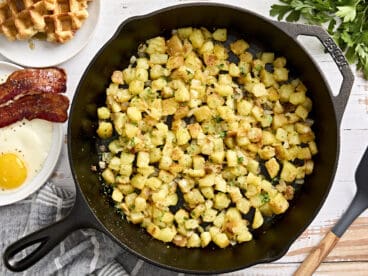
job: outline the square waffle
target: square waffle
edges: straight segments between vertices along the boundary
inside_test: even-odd
[[[17,40],[24,40],[29,39],[40,33],[46,35],[46,40],[53,42],[64,43],[73,38],[74,34],[82,25],[88,15],[87,9],[89,0],[6,0],[0,4],[0,32],[7,37],[10,41]]]

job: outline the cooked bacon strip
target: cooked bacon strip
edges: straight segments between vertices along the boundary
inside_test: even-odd
[[[41,93],[62,93],[66,91],[66,74],[64,70],[60,68],[46,68],[42,69],[26,69],[18,70],[14,72],[7,78],[6,82],[0,85],[0,105],[16,97],[30,94]]]
[[[65,122],[68,116],[67,114],[67,110],[69,106],[69,101],[67,97],[61,94],[40,93],[42,94],[36,94],[28,95],[24,96],[8,105],[4,106],[0,108],[0,128],[9,125],[25,118],[29,120],[37,118],[47,120],[53,122]]]

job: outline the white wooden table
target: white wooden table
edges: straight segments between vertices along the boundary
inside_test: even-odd
[[[270,264],[257,265],[248,269],[233,273],[230,275],[291,275],[314,246],[321,240],[324,235],[335,223],[348,206],[355,192],[354,174],[357,165],[368,143],[368,81],[363,79],[362,74],[354,71],[356,78],[343,120],[341,130],[341,150],[339,163],[334,183],[329,195],[323,207],[313,222],[292,246],[286,256],[275,262]],[[59,65],[67,70],[68,76],[68,95],[71,100],[79,80],[89,62],[98,50],[112,35],[120,23],[128,17],[140,14],[144,14],[157,9],[177,4],[193,2],[184,0],[100,0],[102,5],[100,20],[91,42],[76,56],[71,60]],[[357,219],[317,271],[316,275],[368,275],[368,211]],[[321,45],[317,39],[302,37],[303,42],[320,66],[334,91],[338,91],[342,77],[329,55],[325,54]],[[63,186],[69,189],[74,189],[73,183],[68,161],[66,144],[65,143],[58,164],[51,180],[58,185]],[[278,1],[272,0],[226,0],[216,1],[246,8],[268,17],[270,6]],[[0,60],[6,60],[4,57],[0,56]]]

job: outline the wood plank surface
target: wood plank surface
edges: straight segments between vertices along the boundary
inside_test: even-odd
[[[355,193],[354,173],[358,163],[368,143],[368,81],[363,79],[362,73],[356,71],[352,65],[355,75],[355,81],[341,126],[341,148],[339,161],[335,179],[328,197],[318,215],[307,229],[291,247],[287,254],[282,258],[274,263],[258,265],[244,270],[227,274],[236,276],[245,275],[291,275],[308,254],[319,242],[337,221],[340,216],[344,213]],[[80,78],[89,62],[100,48],[113,34],[122,21],[132,16],[148,13],[155,10],[173,5],[194,2],[220,2],[249,9],[264,16],[268,17],[270,6],[279,1],[273,0],[238,0],[198,1],[176,0],[102,0],[102,6],[100,20],[94,35],[92,43],[88,44],[84,50],[72,59],[60,65],[67,70],[69,78],[67,94],[71,100]],[[314,275],[368,275],[368,212],[366,211],[355,221]],[[324,53],[324,49],[317,39],[303,37],[299,39],[321,68],[334,93],[338,92],[342,78],[336,66],[329,55]],[[51,180],[57,184],[73,191],[74,187],[68,162],[66,145],[64,145],[58,164]],[[0,56],[0,60],[6,60],[4,57]],[[65,134],[68,126],[65,124]]]

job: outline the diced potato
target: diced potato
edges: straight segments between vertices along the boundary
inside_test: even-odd
[[[204,121],[209,120],[212,118],[212,113],[208,106],[202,106],[194,111],[194,115],[197,121],[200,122]]]
[[[97,131],[98,136],[103,139],[106,139],[111,137],[113,133],[113,127],[111,123],[109,122],[103,122],[105,121],[101,122],[100,121]]]
[[[215,174],[211,174],[207,175],[203,178],[199,179],[198,182],[199,187],[210,187],[214,185],[215,183]]]
[[[192,42],[193,48],[200,49],[204,42],[204,37],[202,31],[198,29],[194,29],[191,33],[189,37],[189,40]]]
[[[111,196],[112,199],[117,202],[122,202],[123,198],[123,194],[121,193],[119,189],[116,188],[115,187]]]
[[[264,220],[262,214],[259,210],[258,208],[257,208],[254,215],[252,226],[253,229],[256,229],[263,225]]]
[[[225,193],[218,192],[220,193],[215,194],[214,201],[214,207],[219,210],[225,209],[226,208],[230,205],[231,201]]]
[[[155,177],[151,177],[146,180],[145,185],[153,190],[156,190],[160,188],[162,184],[162,182],[159,178]]]
[[[105,169],[102,173],[103,174],[101,174],[106,183],[111,184],[115,182],[115,176],[113,172],[109,169]]]
[[[191,137],[187,129],[182,128],[180,129],[176,132],[176,134],[177,144],[179,145],[183,145],[187,143],[188,143],[191,138]]]
[[[168,60],[168,55],[166,54],[155,53],[150,55],[150,63],[153,64],[166,64]]]
[[[157,37],[147,40],[148,46],[146,50],[146,52],[150,55],[156,53],[165,53],[166,49],[166,43],[164,38],[162,37]]]
[[[228,150],[226,153],[227,166],[228,165],[230,167],[234,167],[238,165],[237,156],[236,152],[232,150]]]
[[[301,105],[298,105],[298,106],[295,111],[295,114],[304,120],[306,120],[307,116],[308,118],[308,113],[309,113],[307,109]]]
[[[265,63],[273,63],[275,57],[274,53],[268,52],[263,52],[261,55],[261,60]]]
[[[318,153],[318,149],[316,144],[315,141],[310,141],[308,144],[311,154],[314,155]]]
[[[280,82],[283,81],[287,81],[288,79],[288,75],[289,71],[285,68],[281,68],[275,67],[274,70],[273,74],[275,79],[275,80]]]
[[[252,90],[250,92],[254,94],[254,96],[259,97],[265,96],[267,95],[267,91],[265,85],[262,83],[257,83],[252,86]]]
[[[270,177],[273,178],[277,176],[280,169],[280,165],[279,164],[275,158],[271,158],[271,159],[265,162],[265,166]]]
[[[107,119],[111,118],[110,117],[110,110],[106,107],[101,107],[97,109],[98,118],[102,120]]]
[[[274,67],[279,68],[284,67],[286,64],[286,58],[282,57],[279,57],[275,59],[273,63]]]
[[[297,170],[295,166],[291,163],[287,161],[286,160],[283,164],[283,167],[281,171],[280,178],[286,181],[287,182],[291,182],[295,180],[297,174]]]
[[[289,205],[288,201],[285,199],[281,193],[278,193],[275,197],[271,198],[269,204],[272,210],[275,214],[281,214],[285,212],[288,209]]]
[[[221,42],[225,42],[227,39],[227,29],[217,29],[212,35],[214,40],[221,41]]]
[[[212,237],[213,242],[221,248],[224,248],[228,246],[230,242],[229,241],[228,236],[227,238],[226,234],[222,233],[218,233],[213,236]]]
[[[190,93],[188,89],[184,86],[180,86],[175,92],[175,100],[178,102],[186,102],[190,100]]]
[[[245,41],[242,39],[240,40],[238,40],[230,44],[230,48],[233,53],[237,55],[243,54],[249,47],[249,44]]]
[[[293,93],[290,95],[289,102],[295,105],[297,105],[301,104],[305,101],[306,97],[304,92],[295,92],[297,93]]]
[[[205,231],[206,232],[202,232],[200,235],[201,242],[200,243],[201,247],[205,247],[210,243],[211,239],[211,234],[209,232]]]

